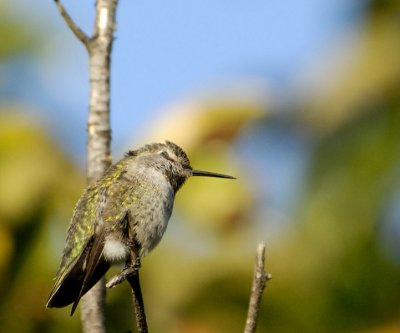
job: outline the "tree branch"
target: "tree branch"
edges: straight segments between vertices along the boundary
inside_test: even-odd
[[[111,54],[116,17],[117,0],[96,0],[96,17],[101,17],[101,20],[96,19],[97,34],[92,37],[87,45],[87,49],[89,54],[89,72],[90,90],[89,111],[87,125],[88,136],[87,145],[87,180],[89,184],[92,183],[101,177],[111,164],[111,151],[110,147],[111,139],[110,112],[110,76]],[[104,312],[105,294],[105,281],[103,277],[82,299],[84,301],[82,305],[81,320],[84,333],[101,333],[105,332],[105,316]],[[101,330],[96,329],[100,326]]]
[[[256,329],[259,311],[262,295],[266,285],[266,282],[272,278],[270,274],[266,273],[264,268],[265,260],[265,244],[261,242],[258,244],[256,256],[256,260],[253,279],[248,311],[244,333],[255,333]]]
[[[131,287],[132,291],[132,296],[135,314],[137,330],[138,333],[147,333],[148,331],[146,318],[143,299],[141,289],[139,277],[139,271],[141,264],[140,257],[136,256],[132,250],[131,258],[126,263],[126,267],[120,272],[116,275],[110,279],[106,285],[107,288],[113,288],[127,279]]]
[[[61,15],[66,23],[70,29],[80,41],[84,44],[87,49],[89,46],[90,39],[89,38],[76,24],[68,13],[65,8],[59,0],[54,0],[55,3]]]
[[[140,283],[139,276],[139,269],[134,274],[130,275],[127,279],[131,286],[136,320],[137,329],[138,333],[147,333],[148,331],[147,323],[146,318]]]
[[[105,290],[104,286],[105,282],[105,278],[104,277],[89,290],[91,297],[87,294],[82,297],[81,304],[81,308],[82,330],[85,333],[106,333],[105,324],[104,308],[105,306]]]
[[[87,181],[89,185],[100,178],[111,164],[110,151],[111,136],[110,119],[110,64],[113,36],[115,28],[115,17],[118,0],[96,0],[96,18],[95,23],[94,36],[90,38],[78,27],[59,0],[54,0],[61,15],[70,29],[79,40],[85,45],[89,55],[90,96],[87,128],[88,132],[87,151]],[[105,281],[103,277],[86,295],[82,297],[81,317],[82,321],[82,328],[84,333],[105,333],[105,318],[104,314],[105,294]]]

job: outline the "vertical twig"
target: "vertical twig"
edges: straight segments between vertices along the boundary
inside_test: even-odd
[[[117,285],[127,280],[131,286],[132,292],[132,297],[136,321],[136,324],[138,333],[147,333],[148,331],[144,305],[140,283],[139,274],[139,270],[141,265],[139,257],[137,257],[132,251],[129,261],[126,262],[126,267],[119,273],[110,279],[106,285],[107,288],[113,288]]]
[[[147,333],[148,331],[146,317],[145,312],[140,283],[139,276],[139,269],[134,274],[128,277],[128,282],[130,283],[132,291],[134,309],[135,313],[137,329],[138,333]]]
[[[259,311],[262,295],[265,288],[266,282],[272,278],[270,274],[266,273],[264,268],[265,262],[265,247],[264,243],[259,243],[257,249],[255,266],[250,299],[245,328],[243,333],[255,333],[256,329]]]
[[[75,35],[85,46],[88,51],[89,55],[90,96],[88,120],[87,130],[88,130],[87,153],[87,181],[89,184],[100,178],[111,164],[110,149],[111,138],[110,117],[110,64],[113,36],[116,24],[115,14],[118,0],[96,0],[96,15],[93,36],[89,38],[75,23],[59,0],[54,0],[61,15],[70,29]],[[82,310],[81,314],[83,330],[84,333],[105,333],[105,327],[104,309],[105,297],[105,283],[103,277],[82,299]]]

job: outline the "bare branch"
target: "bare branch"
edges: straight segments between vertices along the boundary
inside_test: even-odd
[[[130,275],[127,279],[131,286],[132,291],[133,301],[135,312],[137,329],[138,333],[147,333],[148,331],[147,323],[146,318],[140,283],[139,276],[139,270],[136,270],[134,274]]]
[[[82,324],[82,328],[83,332],[88,333],[106,333],[105,324],[104,308],[105,304],[105,287],[104,289],[105,278],[103,277],[90,291],[92,297],[87,297],[87,293],[82,299],[81,312]]]
[[[265,262],[265,244],[261,242],[258,244],[256,256],[256,260],[253,279],[248,311],[244,333],[255,333],[256,331],[257,322],[261,299],[264,290],[267,282],[272,278],[270,274],[266,273],[264,268]]]
[[[61,15],[65,21],[68,26],[78,39],[84,44],[87,49],[89,46],[90,39],[89,38],[76,24],[68,13],[65,8],[59,0],[54,0],[55,3]]]
[[[111,155],[110,148],[111,138],[110,115],[110,70],[111,52],[113,39],[112,36],[115,25],[117,0],[96,0],[96,12],[98,16],[100,11],[109,13],[107,20],[103,21],[103,29],[99,31],[99,35],[92,38],[86,44],[89,56],[90,95],[88,121],[87,160],[87,177],[88,183],[92,183],[101,177],[111,164]],[[96,333],[101,332],[96,327],[102,327],[102,332],[105,332],[104,320],[105,286],[104,279],[103,279],[83,297],[82,311],[81,316],[83,331],[85,333]],[[97,288],[100,292],[91,292]],[[96,303],[96,307],[91,305]]]

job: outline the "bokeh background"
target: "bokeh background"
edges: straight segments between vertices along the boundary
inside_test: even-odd
[[[126,151],[144,143],[169,139],[186,149],[194,167],[237,175],[238,181],[191,178],[177,196],[174,214],[162,243],[143,262],[142,281],[150,332],[242,332],[245,320],[257,241],[264,240],[267,246],[267,269],[273,276],[265,291],[259,321],[259,332],[352,332],[381,333],[400,332],[400,2],[396,0],[349,0],[160,1],[121,1],[118,11],[118,24],[112,62],[112,94],[113,160],[117,160]],[[69,309],[44,309],[61,256],[66,229],[73,208],[85,185],[85,155],[88,84],[86,52],[64,24],[52,1],[1,1],[0,8],[0,332],[71,332],[80,330],[79,314],[69,318]],[[107,292],[107,327],[110,332],[134,331],[130,291],[126,284]],[[94,2],[68,1],[64,4],[85,31],[91,32],[94,13]]]

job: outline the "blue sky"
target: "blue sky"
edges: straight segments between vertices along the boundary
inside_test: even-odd
[[[118,24],[112,62],[112,107],[113,147],[117,149],[145,131],[162,107],[211,87],[223,87],[228,83],[256,77],[263,78],[278,89],[289,90],[291,82],[298,72],[357,24],[362,2],[342,0],[286,0],[186,1],[182,0],[164,1],[134,1],[120,0],[117,16]],[[87,57],[84,49],[64,24],[52,1],[39,2],[28,0],[21,2],[10,2],[10,6],[30,21],[34,21],[43,27],[46,35],[43,45],[43,53],[29,65],[19,63],[14,67],[18,74],[18,82],[26,82],[14,86],[16,96],[20,95],[42,112],[64,146],[84,159],[85,123],[86,119],[88,90]],[[77,22],[86,32],[90,33],[93,25],[94,11],[94,1],[80,1],[64,0],[64,4]]]
[[[214,88],[220,90],[231,83],[257,78],[265,81],[282,97],[290,96],[294,79],[335,43],[362,23],[362,2],[343,0],[283,0],[187,1],[180,0],[162,1],[140,1],[120,0],[117,16],[118,23],[112,58],[111,97],[113,149],[115,159],[137,138],[151,128],[151,123],[165,107],[187,97]],[[31,113],[49,128],[56,139],[81,166],[85,166],[86,121],[88,104],[88,64],[86,51],[67,28],[52,1],[9,1],[11,12],[41,26],[44,37],[37,58],[17,59],[3,76],[6,93],[0,91],[0,95],[13,96],[33,107]],[[260,195],[261,210],[272,206],[278,214],[287,212],[302,185],[311,147],[308,138],[297,133],[283,133],[277,128],[266,133],[254,132],[252,137],[243,138],[237,145],[238,158],[247,159],[258,174],[268,173],[268,182]],[[94,16],[94,1],[81,1],[63,0],[64,4],[77,23],[87,32],[91,32]],[[259,155],[260,144],[268,148],[265,154]]]

